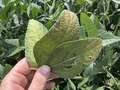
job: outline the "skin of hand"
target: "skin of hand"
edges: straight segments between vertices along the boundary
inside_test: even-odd
[[[49,66],[45,65],[42,66],[36,71],[31,70],[31,68],[26,59],[27,58],[24,58],[18,62],[12,69],[5,77],[2,81],[1,83],[0,90],[44,90],[52,88],[56,85],[55,84],[54,82],[51,82],[47,79],[52,79],[56,77],[56,75],[50,72],[52,71],[50,70]]]

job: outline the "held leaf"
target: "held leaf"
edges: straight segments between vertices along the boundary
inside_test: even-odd
[[[82,39],[78,40],[70,41],[63,43],[57,47],[56,48],[49,57],[48,60],[52,60],[49,63],[49,64],[55,72],[56,73],[61,77],[66,78],[71,78],[77,75],[78,74],[84,69],[92,62],[97,58],[102,48],[102,40],[98,38],[90,38],[92,39],[88,38],[90,39]]]
[[[27,30],[25,40],[25,55],[28,59],[30,64],[34,67],[37,67],[38,65],[34,56],[33,49],[33,48],[37,41],[41,39],[48,31],[45,26],[41,23],[37,21],[32,19],[32,20],[29,21]]]
[[[25,49],[25,54],[28,59],[30,63],[34,67],[38,67],[42,65],[49,65],[60,77],[67,78],[71,78],[75,76],[80,73],[83,69],[85,69],[87,65],[88,65],[95,60],[98,56],[101,50],[102,46],[102,40],[98,38],[89,38],[79,39],[80,37],[80,30],[79,21],[75,13],[71,12],[67,10],[64,10],[60,15],[58,19],[51,29],[50,28],[49,33],[47,30],[41,23],[31,19],[28,25],[28,29],[26,35],[25,41],[25,45],[26,51]]]
[[[44,65],[42,64],[47,64],[47,63],[51,61],[47,59],[49,58],[48,57],[56,47],[58,45],[66,41],[75,40],[79,39],[79,31],[80,27],[79,25],[79,21],[75,13],[71,12],[67,10],[64,10],[60,15],[57,21],[56,22],[47,34],[41,39],[37,42],[34,48],[34,52],[35,58],[39,66]]]

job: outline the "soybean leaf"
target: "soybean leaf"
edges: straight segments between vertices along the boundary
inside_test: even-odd
[[[114,35],[112,32],[108,31],[108,32],[104,30],[99,30],[99,35],[98,35],[101,39],[105,40],[106,39],[119,39],[120,37]]]
[[[3,67],[0,63],[0,78],[1,80],[3,76],[4,66]]]
[[[106,46],[115,44],[120,43],[120,38],[118,39],[109,39],[103,40],[103,46]]]
[[[0,73],[2,74],[1,76],[2,80],[8,72],[12,69],[12,66],[9,64],[5,64],[4,68],[3,66],[3,71]]]
[[[38,16],[38,14],[43,12],[43,9],[42,11],[41,7],[36,4],[32,3],[30,3],[27,9],[27,15],[32,18],[34,18]]]
[[[67,10],[64,10],[60,15],[58,19],[54,25],[52,27],[48,33],[41,39],[37,42],[34,48],[34,53],[36,61],[37,62],[39,66],[45,64],[46,64],[51,60],[48,60],[48,57],[56,47],[58,45],[66,41],[74,40],[79,39],[79,30],[80,28],[78,19],[75,13],[72,12]]]
[[[120,48],[120,37],[116,36],[111,32],[108,32],[104,30],[100,30],[99,33],[99,37],[103,39],[102,42],[103,47],[102,52],[99,56],[98,60],[94,63],[93,63],[88,67],[87,68],[84,72],[85,77],[86,75],[89,76],[96,75],[96,74],[105,72],[104,67],[108,65],[111,66],[115,61],[113,58],[113,53],[114,55],[113,50],[115,48]]]
[[[28,59],[28,60],[32,66],[33,65],[35,67],[37,67],[37,63],[34,57],[33,48],[37,41],[39,41],[48,31],[45,26],[41,23],[35,20],[30,20],[28,24],[28,26],[25,39],[25,55]]]
[[[86,3],[86,0],[76,0],[76,4],[77,4],[81,5]]]
[[[96,89],[97,90],[105,90],[103,86]]]
[[[120,37],[116,36],[111,32],[103,31],[105,30],[100,30],[99,33],[99,37],[103,39],[103,42],[102,43],[104,47],[110,46],[111,44],[112,48],[114,46],[119,47],[120,39]]]
[[[91,20],[98,30],[100,27],[100,22],[97,16],[93,14],[90,16],[90,18]]]
[[[6,39],[5,38],[4,43],[2,47],[4,47],[6,50],[6,54],[5,52],[6,57],[11,57],[19,53],[24,50],[24,46],[21,46],[19,40],[20,39]]]
[[[118,4],[120,4],[120,0],[111,0],[114,2]]]
[[[97,58],[101,50],[102,46],[102,40],[97,38],[96,39],[92,38],[94,39],[87,38],[89,39],[83,39],[71,41],[66,42],[61,44],[57,47],[56,48],[49,57],[48,60],[49,60],[48,65],[50,65],[54,71],[56,73],[61,77],[67,78],[71,78],[79,74],[84,69],[92,62]]]
[[[78,84],[77,89],[80,89],[84,84],[88,82],[89,78],[87,77],[83,78],[83,80],[79,83]]]
[[[24,50],[26,48],[23,46],[19,46],[21,47],[14,48],[11,50],[10,51],[7,57],[10,57],[15,55],[19,53],[19,52]]]
[[[19,39],[6,39],[5,42],[6,43],[8,47],[16,47],[20,46]]]
[[[67,90],[70,90],[68,89],[72,90],[76,90],[76,87],[72,80],[68,79],[67,86],[66,85]]]
[[[113,52],[111,48],[109,47],[104,48],[106,47],[104,47],[101,51],[100,55],[99,56],[95,62],[90,64],[89,67],[87,67],[84,71],[83,75],[86,76],[91,76],[93,79],[94,75],[96,75],[100,73],[105,73],[105,71],[104,67],[108,65],[110,65],[113,60],[112,58],[111,60],[113,53]]]
[[[85,30],[87,33],[88,37],[97,37],[98,31],[96,25],[93,23],[88,15],[84,13],[81,13],[80,16],[81,25],[84,26]]]

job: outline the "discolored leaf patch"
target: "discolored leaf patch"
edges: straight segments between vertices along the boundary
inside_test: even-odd
[[[39,41],[48,31],[45,26],[41,23],[35,20],[30,20],[28,24],[28,26],[25,39],[25,55],[28,59],[30,64],[35,67],[38,67],[38,65],[34,56],[33,49],[33,48],[37,41]]]

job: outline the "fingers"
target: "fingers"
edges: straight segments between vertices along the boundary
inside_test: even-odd
[[[17,63],[13,69],[9,72],[3,80],[1,84],[2,87],[8,87],[12,89],[10,90],[19,90],[14,88],[14,87],[18,87],[18,85],[20,89],[20,87],[23,88],[26,86],[26,85],[28,81],[26,75],[30,72],[30,68],[26,60],[26,58],[23,59]]]
[[[32,81],[28,90],[44,90],[45,86],[47,83],[48,78],[50,74],[50,68],[47,66],[45,65],[41,67],[40,66],[39,71],[38,69],[34,76]]]
[[[56,84],[52,82],[48,82],[49,75],[50,76],[52,76],[51,79],[58,77],[53,74],[50,74],[50,69],[49,67],[45,65],[39,68],[39,71],[38,69],[35,73],[35,71],[31,71],[29,64],[27,62],[26,58],[23,59],[17,63],[14,67],[6,76],[3,80],[1,84],[1,86],[2,90],[7,90],[8,87],[9,89],[10,90],[20,90],[18,89],[23,90],[23,89],[28,87],[30,88],[26,90],[42,90],[54,87],[55,85]],[[31,85],[30,83],[31,81]]]
[[[27,64],[27,60],[28,59],[24,58],[18,62],[11,71],[10,73],[16,72],[22,74],[26,76],[27,75],[28,75],[31,70],[30,71],[30,67],[28,63]]]
[[[59,77],[55,74],[51,72],[49,76],[49,78],[47,83],[45,87],[45,88],[49,90],[50,89],[54,87],[55,87],[55,83],[50,81],[48,81],[56,78],[57,78]],[[31,71],[29,75],[27,76],[29,81],[28,82],[28,83],[25,90],[27,90],[28,86],[29,87],[32,80],[34,76],[35,71]]]
[[[28,82],[25,88],[25,90],[29,90],[28,89],[34,76],[35,72],[35,71],[32,70],[27,76]]]
[[[55,83],[53,82],[48,82],[46,85],[45,89],[51,89],[55,87]]]

